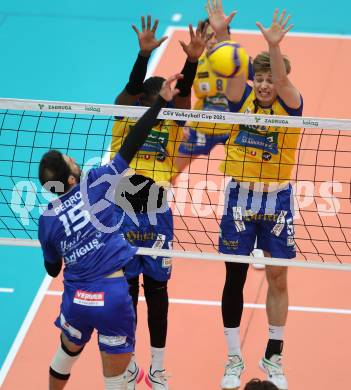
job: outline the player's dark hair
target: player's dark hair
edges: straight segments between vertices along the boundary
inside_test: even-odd
[[[144,81],[143,86],[143,90],[145,97],[154,96],[158,95],[161,89],[162,85],[165,80],[165,78],[157,76],[153,76]]]
[[[267,381],[262,381],[259,379],[254,378],[254,379],[251,380],[245,385],[244,390],[279,390],[278,387],[271,382]]]
[[[71,174],[71,171],[62,154],[62,153],[56,150],[51,150],[46,153],[42,156],[39,166],[39,178],[40,182],[44,188],[53,193],[58,194],[62,193],[56,190],[59,189],[52,185],[46,186],[47,182],[59,182],[63,183],[64,187],[63,193],[68,192],[69,188],[68,179]]]
[[[254,73],[261,72],[265,73],[271,71],[270,58],[269,52],[263,51],[265,52],[262,52],[256,56],[253,62],[253,67]],[[287,75],[290,73],[291,69],[291,65],[289,59],[285,56],[283,56],[283,59]]]
[[[210,24],[209,19],[207,18],[205,19],[200,22],[201,30],[203,33],[204,31],[205,26],[206,28],[206,23],[208,27]],[[230,25],[227,25],[227,30],[229,34],[230,32]]]

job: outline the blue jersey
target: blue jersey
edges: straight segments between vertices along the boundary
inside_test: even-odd
[[[108,275],[121,268],[135,255],[137,248],[130,245],[119,231],[119,226],[123,221],[117,212],[114,200],[114,190],[122,172],[129,167],[118,153],[109,164],[90,171],[82,182],[60,197],[49,203],[47,209],[41,216],[39,220],[39,238],[42,248],[45,261],[49,263],[57,263],[63,259],[65,265],[64,274],[65,282],[92,282]]]

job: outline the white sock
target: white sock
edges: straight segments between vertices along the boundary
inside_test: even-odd
[[[133,353],[131,357],[131,359],[127,369],[128,370],[132,372],[136,371],[135,370],[136,364],[135,357],[135,353]]]
[[[285,326],[277,326],[269,325],[269,339],[278,340],[284,340],[284,336]]]
[[[164,370],[164,362],[165,348],[161,348],[151,347],[151,373],[152,373],[157,370],[161,371]]]
[[[228,350],[228,355],[231,356],[237,355],[241,356],[240,339],[240,327],[234,328],[228,328],[224,327],[224,333],[226,338]]]
[[[105,389],[106,390],[128,390],[128,384],[126,372],[124,372],[124,373],[118,376],[110,377],[104,377]]]

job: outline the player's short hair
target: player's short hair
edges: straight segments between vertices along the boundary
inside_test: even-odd
[[[270,72],[271,70],[270,60],[270,56],[268,52],[267,51],[263,51],[255,57],[253,63],[253,67],[254,73],[263,72],[263,73]],[[289,59],[285,56],[283,56],[283,60],[285,65],[286,73],[289,74],[291,70],[291,65]]]
[[[157,76],[153,76],[144,81],[143,86],[143,90],[145,97],[154,96],[158,95],[161,89],[162,85],[165,80],[165,78]]]
[[[259,379],[255,378],[251,380],[245,385],[244,390],[279,390],[278,387],[271,382],[267,381],[262,381]]]
[[[209,26],[210,24],[209,19],[207,18],[205,19],[200,22],[201,30],[203,33],[204,31],[206,24]],[[227,25],[227,30],[229,34],[230,32],[230,25]]]
[[[51,185],[47,186],[47,182],[58,182],[63,183],[64,187],[64,192],[67,192],[69,188],[68,179],[71,174],[70,168],[64,158],[62,153],[56,150],[51,150],[46,153],[42,156],[39,166],[39,178],[41,185],[49,191],[56,194],[60,194],[63,193],[58,191],[59,187]]]

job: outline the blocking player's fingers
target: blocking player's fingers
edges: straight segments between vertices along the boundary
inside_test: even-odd
[[[275,9],[273,16],[273,22],[274,24],[277,20],[277,18],[279,11],[279,9]]]
[[[181,74],[177,73],[177,74],[171,76],[165,81],[165,85],[169,87],[170,87],[172,83],[181,79],[184,77],[183,74]]]
[[[209,25],[209,23],[207,22],[206,22],[202,24],[201,22],[201,37],[204,38],[206,37],[206,32]]]
[[[289,32],[294,26],[293,24],[292,24],[287,27],[289,28],[284,29],[284,32],[285,34]]]
[[[154,34],[156,32],[159,22],[159,21],[160,20],[156,19],[152,28],[151,30]]]
[[[256,26],[259,28],[262,33],[263,35],[265,31],[265,30],[261,23],[260,22],[256,22]]]
[[[168,39],[168,36],[165,36],[163,37],[159,40],[157,42],[157,46],[159,46],[165,41]]]
[[[229,25],[237,13],[237,10],[234,10],[227,18],[227,24]]]
[[[143,33],[145,30],[145,18],[143,15],[141,18],[142,30]]]
[[[187,48],[187,46],[184,41],[179,41],[180,44],[185,52],[186,52]]]
[[[213,14],[212,13],[213,8],[210,0],[208,0],[206,5],[206,9],[207,9],[209,14]]]
[[[134,25],[132,25],[132,28],[136,33],[138,36],[140,33],[140,32],[136,26]]]
[[[286,11],[284,8],[279,18],[278,23],[281,24],[282,24],[284,18],[286,13]]]
[[[206,4],[205,9],[208,16],[209,18],[212,14],[211,15],[211,10]]]
[[[178,93],[179,95],[180,90],[178,88],[174,88],[176,89],[172,90],[172,96],[175,97]]]
[[[196,28],[196,36],[202,36],[202,23],[203,22],[199,21]]]
[[[191,41],[194,37],[195,36],[192,24],[189,24],[189,32],[191,39]]]
[[[212,39],[214,35],[214,32],[209,35],[205,37],[205,43],[206,43]]]
[[[285,28],[291,18],[291,15],[288,15],[285,20],[282,24],[282,26],[285,30]]]
[[[151,28],[151,17],[149,14],[147,17],[147,30],[150,30]]]

